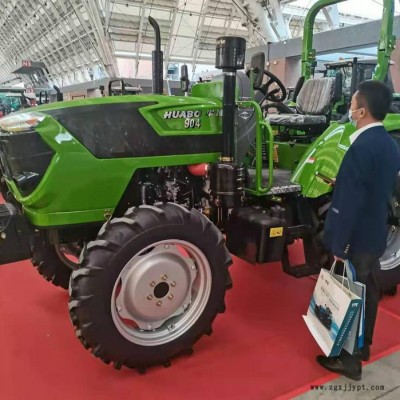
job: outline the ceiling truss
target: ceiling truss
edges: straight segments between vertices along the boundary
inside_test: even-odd
[[[295,5],[293,0],[0,0],[0,84],[14,78],[12,72],[21,66],[23,60],[43,62],[46,66],[45,76],[40,78],[40,84],[64,86],[88,80],[120,75],[119,60],[131,60],[133,77],[138,75],[144,62],[150,60],[154,44],[154,31],[147,21],[150,14],[160,25],[165,62],[166,75],[169,63],[188,63],[194,72],[199,65],[213,65],[215,60],[215,42],[219,36],[232,35],[245,37],[250,47],[273,41],[284,40],[301,35],[306,10]],[[340,14],[334,7],[318,17],[316,24],[317,32],[364,21],[359,17]],[[28,76],[20,76],[26,84],[30,84]]]

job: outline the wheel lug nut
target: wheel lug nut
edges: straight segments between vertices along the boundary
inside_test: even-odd
[[[195,265],[192,265],[191,269],[194,270],[196,269]]]
[[[176,282],[174,280],[171,284],[172,287],[175,287],[176,286]]]
[[[156,284],[153,280],[150,284],[151,287],[155,287]]]
[[[152,300],[154,298],[152,297],[154,296],[151,295],[147,296],[148,301],[149,300]]]
[[[156,304],[157,306],[161,306],[162,305],[162,301],[158,301]]]
[[[162,280],[166,281],[168,279],[167,275],[163,275],[162,278]]]
[[[121,306],[117,306],[117,310],[118,312],[122,311],[122,307]]]
[[[172,300],[174,296],[172,295],[174,294],[169,294],[168,297],[168,299]]]
[[[167,244],[165,245],[164,246],[165,249],[169,249],[169,245]]]

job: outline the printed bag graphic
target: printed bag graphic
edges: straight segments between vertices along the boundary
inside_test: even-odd
[[[321,270],[306,316],[303,317],[311,333],[326,356],[338,356],[342,349],[352,328],[361,307],[362,300],[344,285],[340,285],[333,275],[334,267],[330,272],[324,269]]]

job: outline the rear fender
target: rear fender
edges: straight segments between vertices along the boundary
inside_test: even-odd
[[[351,144],[350,137],[357,129],[350,123],[342,124],[335,123],[330,126],[308,149],[305,153],[294,173],[292,179],[294,183],[301,185],[303,195],[310,198],[317,198],[332,192],[332,186],[315,175],[319,173],[329,178],[334,178],[338,175],[339,169],[345,155]],[[390,132],[400,132],[400,114],[389,114],[384,122],[385,128]]]
[[[344,156],[350,146],[350,137],[355,131],[354,125],[349,124],[332,124],[308,149],[305,153],[294,173],[292,179],[294,183],[301,185],[303,195],[310,198],[317,198],[332,191],[332,187],[320,178],[316,176],[317,172],[330,178],[336,178]]]
[[[384,122],[385,127],[389,133],[394,132],[392,131],[397,131],[397,134],[400,130],[400,114],[388,114]]]

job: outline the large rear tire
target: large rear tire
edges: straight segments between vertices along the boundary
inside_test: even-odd
[[[396,288],[399,283],[400,285],[400,228],[397,223],[396,225],[390,226],[388,228],[387,247],[385,252],[380,261],[381,264],[380,281],[381,292],[396,293]],[[391,202],[390,217],[396,220],[400,220],[400,176],[397,178],[395,196],[393,197]]]
[[[193,344],[204,334],[211,334],[213,322],[217,314],[225,310],[224,300],[228,268],[232,261],[221,233],[205,216],[195,210],[190,211],[178,205],[168,203],[129,209],[124,217],[114,219],[106,223],[99,232],[97,240],[89,243],[83,252],[81,268],[73,273],[70,282],[70,315],[77,336],[86,349],[90,349],[92,353],[106,363],[112,362],[116,368],[125,366],[143,371],[150,366],[158,364],[169,365],[172,358],[184,352],[191,353]]]
[[[379,282],[382,294],[396,294],[396,288],[399,283],[400,285],[400,227],[396,226],[388,226],[387,248],[381,260],[381,270],[379,276]],[[327,201],[322,204],[317,215],[320,222],[317,232],[316,249],[318,254],[322,255],[320,262],[322,267],[329,269],[333,261],[333,255],[323,246],[324,222],[331,202]],[[399,178],[396,191],[397,195],[392,199],[391,210],[391,216],[394,218],[400,218],[400,180]]]
[[[397,223],[392,226],[389,225],[388,230],[387,247],[385,252],[380,261],[381,265],[380,282],[381,291],[385,294],[395,295],[397,291],[396,289],[400,282],[400,228]],[[395,195],[392,199],[390,217],[400,220],[400,175],[399,173],[396,183]],[[393,138],[400,149],[400,132],[390,132]]]

